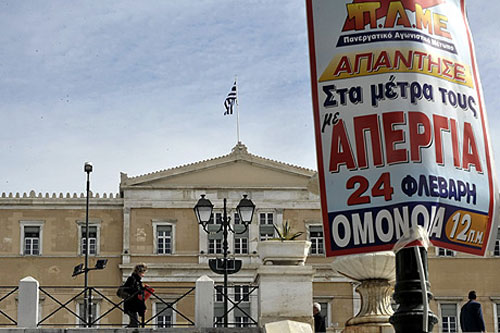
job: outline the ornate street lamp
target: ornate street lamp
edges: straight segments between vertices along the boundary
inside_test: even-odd
[[[206,229],[209,222],[211,218],[213,208],[213,204],[207,199],[205,199],[205,195],[203,194],[199,200],[194,208],[194,211],[197,218],[199,224],[202,225],[203,229],[207,232],[209,231]]]
[[[240,220],[245,226],[245,231],[248,227],[248,224],[250,224],[252,220],[254,211],[255,210],[255,206],[251,200],[247,198],[247,195],[243,195],[243,197],[240,201],[236,209],[240,218]]]
[[[227,258],[228,252],[228,243],[227,239],[228,235],[228,229],[235,234],[235,231],[229,226],[230,219],[227,215],[227,199],[223,198],[223,215],[222,224],[217,232],[223,231],[223,271],[217,269],[215,260],[210,262],[211,269],[216,273],[224,275],[224,284],[223,288],[224,300],[224,327],[228,327],[227,315],[228,309],[228,295],[227,290],[228,278],[228,274],[236,273],[241,268],[241,262],[229,271],[228,266],[228,262]],[[194,211],[197,218],[198,222],[203,228],[205,232],[210,233],[207,227],[212,215],[213,205],[209,200],[205,198],[205,195],[201,195],[201,197],[195,206]],[[245,194],[240,201],[236,209],[238,213],[240,220],[245,227],[244,231],[239,233],[245,233],[252,220],[255,206],[251,200]]]

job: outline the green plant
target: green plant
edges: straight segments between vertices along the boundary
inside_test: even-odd
[[[287,240],[293,240],[297,238],[303,234],[303,232],[292,232],[289,224],[286,220],[282,225],[281,231],[279,230],[275,224],[273,224],[274,228],[275,229],[278,236],[278,237],[272,239],[277,239],[282,241]]]

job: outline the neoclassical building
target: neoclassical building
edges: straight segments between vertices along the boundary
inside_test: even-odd
[[[225,197],[233,230],[240,230],[235,208],[244,193],[255,203],[256,209],[251,225],[244,233],[230,233],[229,242],[230,257],[242,260],[242,269],[229,278],[231,297],[236,301],[244,300],[240,306],[257,319],[258,303],[254,295],[246,296],[254,283],[256,270],[261,264],[258,254],[258,242],[274,237],[274,226],[288,221],[294,231],[303,231],[302,238],[313,242],[306,264],[315,268],[313,286],[314,301],[322,303],[330,332],[340,331],[348,319],[356,314],[361,306],[355,282],[336,273],[332,268],[333,258],[325,258],[321,212],[315,171],[257,156],[248,152],[246,145],[238,143],[228,155],[139,176],[121,174],[120,193],[115,195],[92,194],[89,211],[90,267],[99,259],[109,259],[106,268],[89,272],[89,286],[103,287],[103,294],[93,294],[94,319],[112,308],[107,297],[116,300],[114,292],[129,274],[136,263],[145,262],[149,268],[144,280],[166,299],[173,299],[193,288],[198,278],[206,274],[218,284],[222,283],[222,276],[214,273],[208,268],[208,259],[222,256],[222,232],[217,232],[222,216],[222,202]],[[78,293],[78,286],[83,286],[83,274],[72,278],[73,268],[84,261],[86,198],[83,194],[39,194],[33,191],[26,194],[3,193],[0,198],[0,299],[25,276],[34,277],[45,288],[68,302],[66,306],[77,314],[82,312],[82,296],[72,297]],[[495,246],[484,259],[443,249],[429,248],[429,275],[433,297],[431,308],[441,320],[434,332],[458,332],[460,306],[465,302],[468,291],[474,288],[482,305],[488,331],[499,332],[500,300],[500,251],[498,238]],[[194,293],[190,292],[166,312],[162,303],[149,300],[148,307],[151,314],[162,313],[151,321],[159,325],[187,325],[194,316]],[[214,204],[213,223],[208,234],[198,223],[192,210],[202,193]],[[78,324],[76,317],[65,309],[50,316],[43,324],[60,323]],[[42,293],[40,300],[40,318],[44,318],[59,307],[51,297]],[[15,320],[15,296],[0,301],[0,310]],[[123,321],[121,312],[114,311],[99,320],[99,326]],[[230,315],[230,321],[242,325],[250,322],[236,309]],[[221,296],[215,292],[215,317],[221,314]],[[0,324],[9,324],[9,319],[0,313]]]

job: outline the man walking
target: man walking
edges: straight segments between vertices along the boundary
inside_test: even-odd
[[[315,302],[314,304],[313,302],[313,308],[314,328],[314,332],[317,333],[322,333],[326,332],[325,318],[321,315],[321,306],[319,303]]]
[[[485,325],[482,312],[481,305],[479,302],[475,301],[477,297],[475,291],[470,291],[468,297],[469,301],[462,306],[460,316],[460,322],[461,328],[463,332],[485,332]]]

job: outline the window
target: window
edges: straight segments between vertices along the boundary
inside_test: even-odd
[[[89,319],[89,322],[93,323],[93,322],[99,315],[98,308],[98,304],[94,302],[92,302],[90,306],[91,307],[91,311],[90,313],[91,315]],[[82,301],[78,301],[77,306],[77,313],[79,317],[84,318],[85,313],[84,308],[84,302]],[[78,327],[85,327],[84,321],[77,317]],[[91,325],[94,326],[98,323],[95,323]]]
[[[99,255],[100,245],[99,246],[100,234],[100,222],[93,221],[92,223],[89,223],[89,250],[88,254],[94,256]],[[86,239],[86,225],[85,221],[77,221],[78,229],[78,251],[80,255],[84,255],[87,244]]]
[[[97,226],[89,226],[89,250],[88,254],[91,255],[96,255],[97,253]],[[81,254],[84,255],[85,253],[86,248],[87,244],[86,239],[86,230],[85,226],[84,226],[80,228],[81,230]]]
[[[235,326],[238,327],[247,327],[249,326],[250,320],[247,316],[237,316],[236,314],[235,319]]]
[[[40,227],[36,226],[26,226],[24,229],[24,255],[39,255],[40,253]]]
[[[215,302],[223,302],[224,297],[223,296],[223,286],[215,286],[216,293],[215,294]]]
[[[224,299],[223,292],[223,286],[215,286],[215,292],[214,313],[214,327],[223,327],[224,323],[224,308],[223,303]]]
[[[455,251],[447,249],[441,248],[437,248],[437,256],[444,257],[454,257],[456,255]]]
[[[158,328],[163,328],[172,327],[173,325],[173,312],[172,308],[167,306],[167,305],[162,302],[156,302],[155,305],[155,309],[156,323]]]
[[[265,240],[273,238],[275,230],[274,229],[274,214],[271,212],[261,212],[259,215],[259,227],[260,241]]]
[[[156,227],[157,247],[157,254],[171,254],[172,252],[172,226],[170,225],[159,225]]]
[[[21,235],[20,240],[20,255],[29,255],[38,256],[42,255],[43,226],[44,221],[20,221],[20,231]]]
[[[260,213],[259,216],[259,224],[262,225],[273,225],[274,221],[274,214],[270,212],[268,213]]]
[[[238,213],[234,212],[234,254],[249,254],[249,230],[242,224],[240,219]]]
[[[498,228],[497,233],[495,244],[494,251],[494,256],[500,256],[500,228]],[[499,331],[500,333],[500,330]]]
[[[241,300],[243,301],[241,302],[249,302],[249,286],[241,285],[242,286],[237,285],[235,286],[234,287],[234,299],[237,303],[238,302]]]
[[[457,331],[457,306],[456,304],[448,303],[442,303],[441,305],[440,303],[441,313],[441,321],[442,325],[441,330],[444,333],[458,332]]]
[[[222,239],[220,238],[215,238],[219,236],[219,234],[214,234],[216,235],[209,234],[208,245],[208,253],[211,254],[222,254],[223,252]]]
[[[222,315],[224,312],[223,308],[216,308],[215,311],[216,314],[222,314],[220,315],[215,315],[214,318],[214,327],[223,327],[224,325],[224,316]]]
[[[234,318],[236,327],[248,327],[250,322],[251,309],[249,296],[250,290],[250,286],[246,285],[234,285],[234,300],[238,305],[238,307],[234,309]]]
[[[497,332],[500,332],[500,304],[496,303],[498,304],[495,304],[496,311],[497,323]]]
[[[230,299],[228,302],[229,307],[234,309],[228,313],[228,322],[232,323],[235,327],[246,327],[251,325],[251,304],[249,295],[250,293],[250,285],[236,285],[228,287],[228,292]],[[215,288],[214,317],[214,327],[222,327],[224,320],[224,303],[223,286],[218,284]]]
[[[235,235],[234,246],[234,253],[237,254],[247,254],[249,253],[248,246],[248,237],[240,237],[239,235]]]
[[[170,255],[175,253],[175,224],[178,220],[172,219],[165,220],[163,219],[161,220],[152,220],[152,225],[153,229],[152,231],[154,236],[153,241],[153,253],[161,255]]]
[[[207,228],[209,232],[208,237],[208,254],[222,254],[223,252],[222,244],[223,240],[223,232],[221,227],[223,216],[221,212],[213,212],[208,225]]]
[[[311,247],[310,251],[311,255],[320,255],[324,254],[324,245],[323,230],[322,226],[318,225],[310,225],[309,228],[309,239],[311,242]]]
[[[314,302],[316,302],[320,304],[321,305],[321,309],[320,313],[323,317],[325,321],[325,326],[328,327],[330,326],[331,321],[329,307],[329,302],[323,298],[321,299],[314,299]]]
[[[209,221],[209,224],[222,224],[223,216],[222,212],[213,212],[211,217]]]

